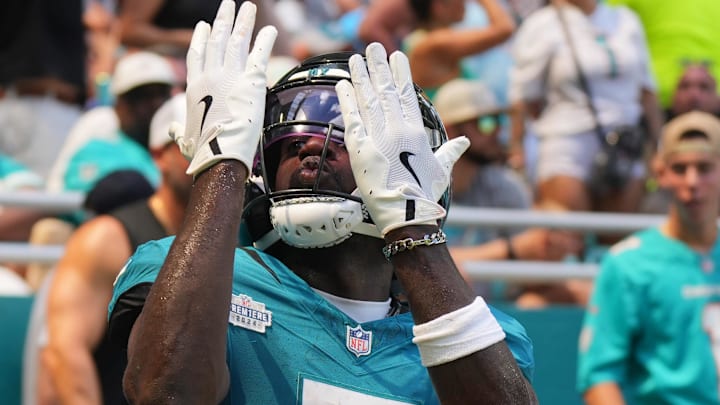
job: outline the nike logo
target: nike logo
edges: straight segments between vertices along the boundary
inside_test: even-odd
[[[400,160],[402,164],[410,173],[419,185],[422,186],[419,179],[409,162],[409,156],[414,156],[414,153],[408,152],[401,152],[399,155]]]
[[[213,101],[213,97],[210,95],[206,95],[206,96],[202,98],[198,103],[203,102],[204,104],[204,109],[202,117],[201,122],[200,132],[202,133],[202,130],[208,113]]]
[[[207,95],[198,102],[204,102],[204,109],[201,121],[200,134],[202,134],[203,127],[208,113],[213,101],[213,97],[211,95]],[[212,152],[216,155],[222,154],[220,149],[216,138],[210,141],[209,145]]]

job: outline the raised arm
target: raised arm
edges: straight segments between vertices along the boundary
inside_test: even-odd
[[[415,81],[422,87],[430,87],[440,85],[451,78],[459,75],[459,62],[466,57],[483,52],[509,39],[515,29],[515,25],[511,17],[500,5],[497,0],[478,0],[488,16],[489,25],[481,28],[461,29],[450,27],[431,29],[427,36],[418,42],[409,55]]]
[[[501,337],[483,348],[470,353],[459,349],[467,342],[461,327],[451,327],[452,323],[460,323],[471,316],[474,320],[463,325],[470,329],[477,329],[472,338],[486,337],[497,333],[499,327],[485,304],[479,305],[475,302],[476,296],[457,270],[445,245],[419,247],[393,256],[392,261],[396,272],[406,291],[416,325],[426,325],[437,334],[448,334],[443,337],[444,342],[452,342],[458,346],[447,348],[446,359],[436,359],[427,366],[437,394],[443,404],[533,404],[537,402],[533,389],[520,370],[512,354]],[[406,238],[417,240],[438,230],[435,226],[410,226],[389,232],[385,238],[388,243]],[[429,338],[426,343],[434,345]],[[487,329],[482,331],[478,324]],[[448,327],[447,333],[441,329]],[[442,318],[447,321],[438,323]],[[420,335],[416,331],[416,340]],[[423,362],[427,361],[423,354]]]
[[[357,185],[370,214],[387,242],[386,253],[407,293],[415,322],[414,335],[424,364],[428,369],[438,396],[444,404],[524,404],[536,402],[534,393],[504,341],[505,334],[485,303],[477,299],[454,265],[436,221],[447,213],[437,202],[448,187],[452,166],[470,144],[466,137],[458,137],[446,143],[433,153],[424,127],[407,59],[400,51],[393,53],[388,64],[386,53],[380,44],[374,43],[366,47],[367,65],[358,54],[350,59],[352,82],[342,81],[336,85],[346,128],[345,139]]]
[[[176,126],[171,131],[184,154],[191,160],[188,172],[196,178],[187,209],[188,215],[173,244],[147,299],[142,313],[133,326],[128,347],[129,363],[124,380],[126,394],[134,403],[145,404],[180,403],[207,404],[220,402],[228,393],[229,377],[226,361],[226,335],[232,283],[233,261],[243,203],[244,184],[260,137],[265,101],[265,69],[276,34],[274,27],[260,29],[252,51],[247,54],[255,18],[255,6],[250,2],[243,2],[233,28],[235,4],[227,0],[222,2],[212,28],[202,21],[196,27],[188,56],[187,120],[185,130]]]

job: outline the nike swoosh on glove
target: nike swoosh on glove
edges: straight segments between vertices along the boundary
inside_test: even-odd
[[[366,50],[367,66],[360,55],[353,55],[349,60],[352,84],[346,80],[337,83],[336,88],[342,111],[345,127],[345,140],[358,190],[373,220],[383,236],[393,229],[416,224],[435,224],[446,215],[446,211],[437,202],[449,185],[452,166],[469,145],[469,140],[464,137],[456,138],[444,144],[433,154],[424,127],[407,57],[401,52],[392,53],[389,64],[384,48],[378,43],[371,43]]]
[[[263,124],[266,92],[266,68],[277,33],[274,26],[265,26],[258,33],[252,50],[248,52],[255,21],[256,7],[252,2],[246,1],[241,6],[236,19],[234,18],[235,4],[233,0],[223,0],[212,26],[201,21],[195,27],[187,56],[187,116],[185,126],[174,122],[170,128],[170,133],[182,152],[190,161],[187,173],[195,176],[221,160],[228,159],[240,160],[250,170],[260,138]]]

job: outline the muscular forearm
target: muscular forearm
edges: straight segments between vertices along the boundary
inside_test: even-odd
[[[230,305],[234,251],[237,241],[246,170],[242,163],[235,161],[224,161],[201,173],[196,179],[187,211],[188,215],[170,250],[165,262],[149,295],[142,314],[134,326],[129,345],[129,364],[125,378],[126,394],[138,403],[161,403],[172,397],[175,403],[217,403],[224,398],[228,388],[228,375],[225,361],[228,309]]]
[[[413,309],[413,316],[416,324],[424,323],[469,304],[474,300],[475,296],[472,290],[457,271],[449,253],[444,246],[425,246],[416,248],[411,251],[401,252],[391,258],[397,275],[405,289]],[[422,239],[423,235],[436,232],[437,228],[430,226],[409,226],[390,231],[385,238],[388,243],[405,238]]]
[[[511,353],[504,342],[499,342],[475,353],[447,363],[428,368],[438,396],[444,404],[467,404],[480,401],[484,404],[526,404],[536,402],[532,389],[521,373]],[[396,273],[406,291],[416,325],[422,324],[471,304],[475,298],[475,294],[458,272],[445,245],[419,247],[412,250],[399,253],[392,258]],[[409,226],[392,231],[385,237],[388,242],[404,238],[421,239],[423,235],[434,232],[433,226]]]
[[[538,404],[537,399],[530,383],[526,380],[517,366],[512,354],[504,342],[499,342],[472,355],[441,365],[428,368],[429,373],[442,404],[491,404],[504,405],[511,404],[515,405]]]

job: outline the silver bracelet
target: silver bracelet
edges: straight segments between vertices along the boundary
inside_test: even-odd
[[[385,257],[388,260],[397,253],[407,250],[411,250],[418,246],[428,246],[445,243],[447,242],[447,236],[442,230],[438,230],[438,232],[424,235],[423,239],[415,240],[411,238],[407,238],[395,241],[386,245],[382,250]]]

